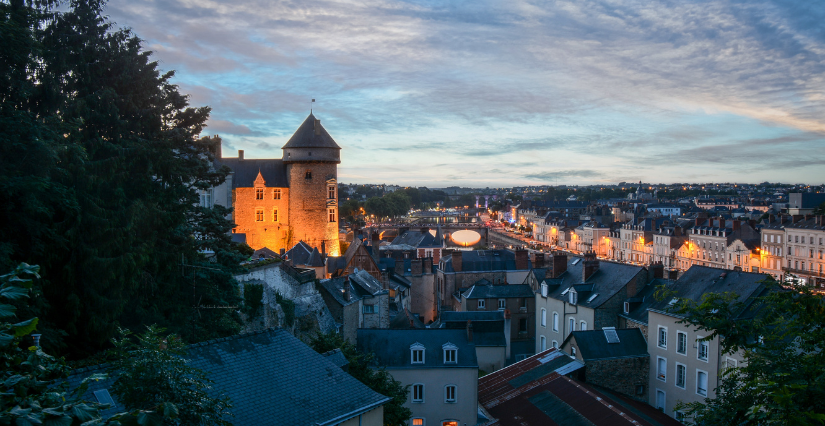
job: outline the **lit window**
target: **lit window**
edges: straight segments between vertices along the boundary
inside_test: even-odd
[[[337,221],[336,220],[335,209],[329,209],[329,222],[333,223]]]
[[[262,188],[257,188],[256,191],[256,199],[259,200],[263,200],[264,198],[264,189]]]
[[[330,185],[328,188],[328,198],[331,199],[335,199],[335,187],[334,185]]]
[[[686,354],[686,347],[687,337],[686,333],[682,332],[678,332],[677,335],[677,353],[682,354]]]
[[[273,212],[273,222],[278,222],[278,209],[274,209]]]
[[[697,355],[697,359],[707,361],[708,359],[708,342],[706,341],[698,341]],[[698,338],[701,339],[701,337]]]
[[[281,198],[281,190],[279,189],[274,189],[273,192],[273,199],[276,200],[280,200]]]
[[[414,384],[412,387],[412,396],[413,402],[417,402],[421,403],[424,402],[424,384]]]
[[[264,213],[263,209],[256,209],[256,220],[257,222],[261,222],[264,221]]]
[[[456,401],[456,386],[454,385],[448,385],[446,386],[445,387],[445,403],[455,403]]]
[[[478,302],[478,309],[485,309],[485,300],[483,299],[479,299]]]
[[[412,426],[424,426],[424,419],[422,418],[413,418],[412,421]]]
[[[661,348],[666,348],[667,346],[667,329],[664,327],[659,327],[658,330],[658,341],[657,345]]]

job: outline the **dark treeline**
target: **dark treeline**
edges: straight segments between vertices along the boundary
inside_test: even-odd
[[[19,262],[41,265],[42,281],[28,316],[38,316],[45,349],[79,358],[106,348],[119,326],[131,328],[156,323],[182,335],[187,340],[203,340],[239,331],[239,321],[234,309],[193,310],[193,293],[202,305],[239,305],[237,286],[231,274],[249,250],[232,244],[227,233],[233,225],[225,219],[226,209],[198,207],[198,191],[222,182],[228,171],[211,169],[212,150],[219,140],[198,137],[211,111],[206,107],[189,107],[188,100],[170,80],[174,73],[162,73],[136,36],[126,30],[114,28],[102,16],[102,1],[78,1],[58,13],[55,2],[0,1],[0,76],[0,208],[0,270],[10,270]],[[201,252],[215,252],[211,262]]]

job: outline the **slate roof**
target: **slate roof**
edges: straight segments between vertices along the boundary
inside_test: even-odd
[[[671,287],[674,281],[672,280],[661,279],[657,278],[650,283],[635,296],[626,300],[629,304],[630,309],[628,313],[621,312],[619,316],[644,325],[648,325],[648,309],[654,304],[658,302],[654,295],[657,289],[661,286]]]
[[[405,308],[400,312],[390,321],[389,326],[390,329],[409,329],[413,328],[417,329],[421,329],[425,328],[425,325],[420,319],[417,315],[415,315]]]
[[[585,384],[564,376],[584,366],[557,349],[552,348],[480,378],[478,385],[478,401],[492,419],[484,425],[491,426],[546,426],[569,425],[608,426],[676,426],[680,423],[646,404],[634,402],[623,397],[598,390]]]
[[[236,425],[307,425],[340,423],[339,416],[386,403],[390,399],[376,393],[339,368],[336,364],[319,354],[284,330],[271,329],[263,332],[232,337],[195,345],[188,350],[190,365],[206,372],[210,378],[215,381],[213,387],[216,392],[223,392],[232,399],[234,417],[229,420]]]
[[[315,116],[311,113],[299,127],[288,141],[281,149],[292,148],[330,148],[341,149],[325,129],[319,122],[320,130],[319,135],[315,135]]]
[[[411,248],[416,248],[443,247],[443,238],[441,238],[441,234],[437,232],[436,235],[426,232],[409,230],[394,238],[390,246],[386,246],[386,248],[392,250],[396,246],[407,246]]]
[[[189,365],[205,372],[213,382],[211,393],[227,395],[232,400],[234,417],[227,419],[236,426],[257,425],[333,425],[390,401],[390,399],[373,391],[345,372],[340,367],[342,354],[331,351],[324,355],[319,354],[284,330],[270,329],[263,331],[233,336],[190,345],[187,350]],[[76,388],[82,379],[93,373],[106,371],[104,366],[74,370],[67,380],[70,389]],[[84,398],[97,402],[93,392],[111,388],[115,378],[90,383]],[[116,403],[115,407],[103,412],[104,416],[125,411],[124,407]]]
[[[744,302],[749,298],[758,296],[765,288],[764,282],[769,275],[764,274],[727,270],[697,265],[693,265],[669,287],[675,292],[675,297],[690,299],[698,302],[705,293],[734,293],[739,296],[734,302]],[[667,313],[672,297],[667,300],[657,301],[648,306],[651,311]]]
[[[576,345],[582,358],[585,362],[590,361],[626,358],[630,358],[649,357],[646,340],[640,329],[636,328],[628,329],[613,329],[618,336],[619,342],[611,343],[607,340],[605,330],[573,331],[567,338],[562,345],[563,348],[571,339],[575,339]]]
[[[360,351],[375,354],[376,363],[389,369],[478,368],[475,346],[467,341],[467,330],[437,329],[357,329],[357,344]],[[449,342],[458,347],[457,356],[457,363],[447,365],[443,361],[443,345]],[[410,348],[415,343],[423,344],[425,352],[423,364],[412,364]]]
[[[515,253],[508,250],[474,250],[472,251],[460,251],[462,258],[462,272],[496,271],[509,270],[516,270]],[[451,255],[443,257],[445,265],[444,272],[450,273],[455,272],[453,268]],[[528,259],[528,269],[532,268],[532,262]]]
[[[289,187],[286,170],[286,166],[281,159],[250,159],[228,158],[215,159],[216,168],[224,165],[228,166],[233,172],[232,183],[232,189],[241,188],[250,188],[254,186],[254,182],[257,177],[259,172],[265,181],[267,187]]]
[[[468,299],[505,298],[532,298],[534,294],[530,286],[526,284],[512,284],[508,285],[474,285],[462,293],[462,296]]]
[[[285,253],[286,258],[291,260],[293,265],[308,265],[309,258],[313,251],[313,247],[310,246],[305,242],[301,240],[297,243]]]
[[[594,309],[600,306],[623,288],[640,273],[644,271],[643,267],[610,262],[600,260],[598,270],[589,277],[586,282],[582,282],[584,258],[579,257],[569,257],[566,271],[555,278],[544,280],[548,285],[548,296],[560,300],[567,300],[566,289],[575,286],[577,292],[579,292],[577,305]],[[592,287],[584,286],[578,287],[583,284],[592,285]],[[590,301],[590,298],[594,294],[598,295]]]
[[[468,321],[471,321],[473,329],[473,342],[476,346],[483,347],[503,347],[507,345],[505,334],[505,323],[503,311],[484,312],[476,311],[459,312],[453,311],[443,311],[439,320],[438,328],[447,329],[456,329],[466,330]]]
[[[342,306],[348,305],[366,297],[371,297],[385,291],[379,282],[367,272],[356,268],[356,271],[349,275],[345,276],[320,280],[320,285]],[[350,300],[346,301],[343,296],[346,285],[349,285],[350,293]]]

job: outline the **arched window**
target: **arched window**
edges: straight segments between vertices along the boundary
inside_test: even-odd
[[[542,327],[546,327],[546,309],[542,308],[541,311],[541,325]]]
[[[553,331],[558,331],[559,329],[559,314],[555,312],[553,314]]]

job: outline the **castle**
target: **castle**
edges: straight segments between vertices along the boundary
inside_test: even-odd
[[[340,148],[314,115],[310,114],[283,147],[281,159],[245,159],[243,150],[238,150],[238,158],[223,158],[218,150],[215,167],[228,166],[232,171],[223,184],[213,189],[208,195],[208,203],[217,203],[234,209],[231,218],[237,226],[232,230],[236,240],[245,240],[248,245],[256,250],[265,247],[277,252],[282,248],[287,250],[301,240],[320,251],[332,256],[339,256],[337,185],[337,166],[340,162]]]

